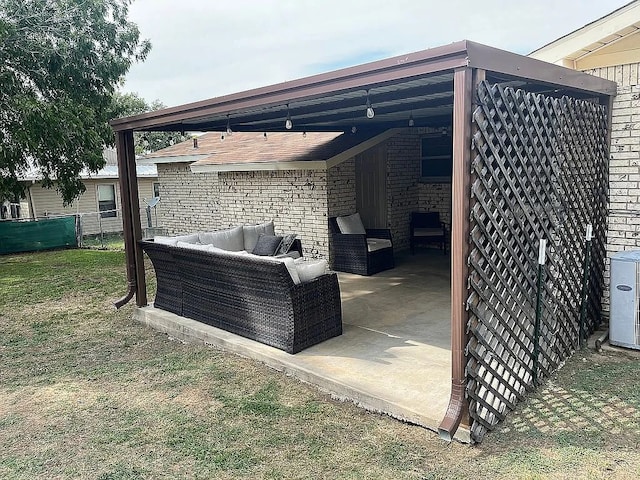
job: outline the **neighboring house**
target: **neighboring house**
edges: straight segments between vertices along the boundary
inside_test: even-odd
[[[24,177],[24,181],[28,183],[26,197],[29,213],[22,212],[22,217],[40,218],[64,215],[79,215],[81,219],[82,235],[96,234],[101,232],[122,232],[122,216],[120,210],[120,188],[118,180],[118,171],[114,149],[105,149],[104,154],[106,165],[96,173],[82,172],[81,178],[87,190],[70,205],[64,206],[62,198],[56,189],[43,187],[37,171],[31,172]],[[148,200],[158,194],[157,173],[154,166],[137,166],[137,172],[141,213],[140,217],[143,227],[148,225],[144,199]]]
[[[608,259],[618,251],[640,248],[640,1],[636,0],[619,9],[532,52],[529,56],[611,80],[618,84],[617,94],[613,102],[611,128],[611,143],[609,177],[609,212],[606,250]],[[609,296],[607,287],[603,302],[605,310],[609,308]],[[607,260],[605,276],[608,288],[609,264]]]
[[[412,211],[439,211],[443,221],[451,225],[451,166],[452,142],[450,129],[418,128],[395,128],[379,134],[357,134],[339,132],[273,133],[236,132],[221,141],[221,133],[209,133],[148,155],[137,163],[152,163],[157,166],[162,204],[158,223],[174,234],[232,226],[242,222],[254,223],[273,219],[280,232],[298,233],[308,256],[327,256],[329,252],[328,217],[360,212],[367,227],[391,227],[396,251],[406,250],[409,245],[409,219]],[[444,169],[434,169],[438,162],[446,164]],[[435,149],[439,149],[436,161],[432,157]]]

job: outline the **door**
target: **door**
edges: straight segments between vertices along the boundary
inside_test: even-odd
[[[387,228],[386,167],[386,148],[384,145],[366,151],[356,157],[355,161],[356,165],[356,207],[362,219],[364,225],[368,228]]]

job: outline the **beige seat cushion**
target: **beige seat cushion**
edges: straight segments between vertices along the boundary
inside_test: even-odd
[[[442,228],[415,228],[414,231],[413,236],[416,237],[433,237],[442,236],[443,232]]]
[[[387,239],[367,238],[367,248],[368,252],[373,252],[382,249],[392,247],[392,243],[391,240]]]

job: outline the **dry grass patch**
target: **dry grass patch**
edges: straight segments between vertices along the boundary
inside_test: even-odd
[[[0,467],[0,479],[81,478],[102,479],[211,478],[304,479],[571,478],[636,478],[640,475],[639,434],[640,391],[637,380],[640,369],[637,359],[584,352],[571,359],[561,372],[530,398],[478,447],[443,443],[431,432],[336,401],[306,385],[255,362],[209,348],[178,343],[131,320],[132,306],[116,312],[110,303],[124,292],[124,255],[120,252],[81,250],[4,257],[0,266]]]

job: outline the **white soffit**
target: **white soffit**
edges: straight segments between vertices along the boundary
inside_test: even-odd
[[[177,163],[191,163],[208,157],[212,154],[196,154],[192,155],[178,155],[170,156],[148,157],[143,157],[136,160],[137,165],[152,165],[156,164]]]
[[[640,0],[637,0],[591,23],[532,52],[527,56],[572,68],[576,68],[576,63],[581,59],[615,43],[628,36],[633,35],[640,30]]]

